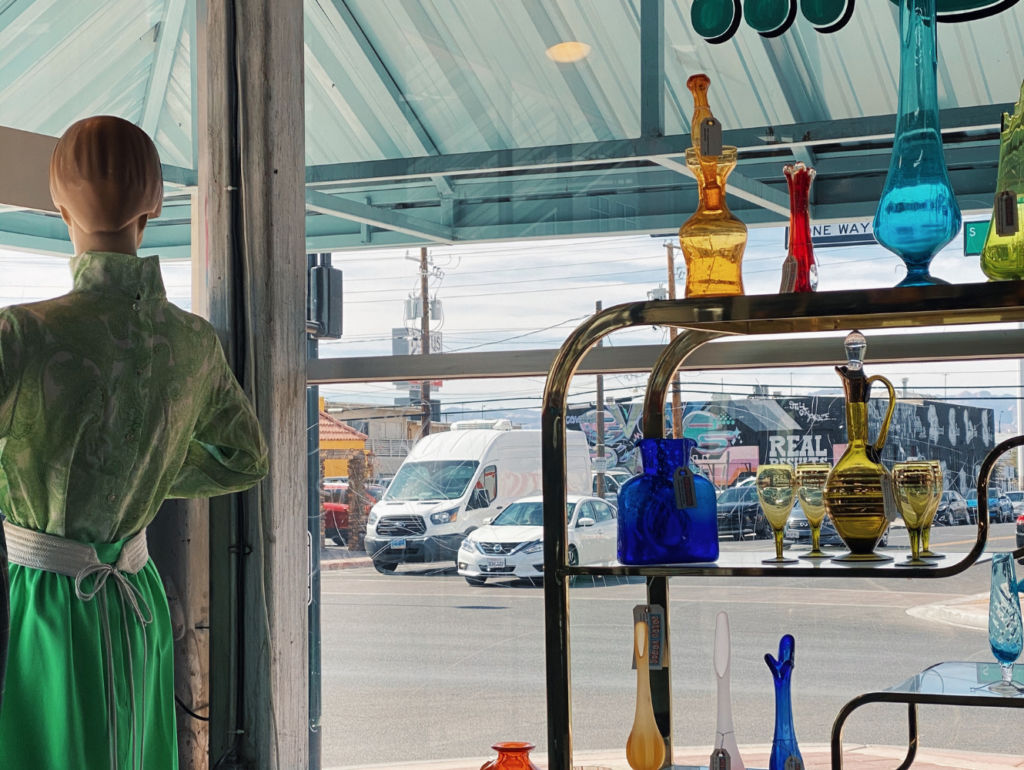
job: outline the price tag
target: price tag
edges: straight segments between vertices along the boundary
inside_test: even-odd
[[[673,477],[676,505],[679,510],[695,507],[697,504],[695,483],[692,471],[684,466],[676,469]]]
[[[701,154],[705,156],[720,156],[722,153],[723,142],[722,135],[722,124],[716,119],[711,117],[703,120],[700,126],[700,142]]]
[[[636,605],[633,610],[633,623],[644,621],[648,623],[649,653],[649,670],[662,670],[667,664],[665,650],[665,612],[663,607],[659,605]],[[636,669],[635,656],[631,668]]]
[[[606,457],[596,457],[592,458],[592,470],[596,473],[603,473],[607,472],[610,466],[610,457],[604,456]]]
[[[801,759],[795,755],[791,755],[786,761],[784,768],[784,770],[803,770],[804,766]]]
[[[728,752],[723,748],[718,748],[713,751],[710,758],[709,766],[709,770],[731,770],[731,758]]]
[[[996,194],[994,204],[994,217],[997,236],[1006,237],[1014,235],[1019,231],[1020,227],[1018,215],[1017,196],[1015,192],[1010,190],[1006,190]]]

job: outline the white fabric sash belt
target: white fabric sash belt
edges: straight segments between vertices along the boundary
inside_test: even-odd
[[[146,626],[153,622],[152,612],[140,591],[127,579],[126,574],[138,574],[148,562],[149,558],[145,529],[123,544],[117,563],[103,564],[91,545],[19,527],[5,520],[4,527],[10,563],[74,578],[77,597],[85,603],[99,597],[106,661],[108,727],[111,770],[119,770],[118,756],[116,696],[113,673],[114,665],[106,593],[107,579],[112,579],[118,591],[128,668],[128,677],[131,711],[131,768],[141,768],[143,763],[145,722],[143,717],[142,729],[138,730],[134,675],[128,619],[129,610],[137,619],[142,632],[144,652],[142,706],[144,710],[146,701],[145,688],[148,653]],[[91,587],[85,588],[85,580],[93,578]]]

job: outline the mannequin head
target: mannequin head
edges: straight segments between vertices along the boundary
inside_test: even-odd
[[[163,193],[162,172],[156,147],[148,135],[132,123],[112,116],[98,116],[75,122],[59,139],[51,158],[49,179],[51,196],[67,226],[77,254],[87,251],[104,251],[137,254],[147,220],[161,214]]]

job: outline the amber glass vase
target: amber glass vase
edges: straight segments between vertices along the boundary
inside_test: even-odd
[[[535,749],[535,745],[527,742],[504,742],[494,744],[491,748],[498,752],[498,757],[482,765],[481,770],[540,770],[529,758],[529,753]]]
[[[747,240],[747,227],[729,211],[725,198],[726,177],[736,166],[737,152],[736,147],[723,147],[722,155],[713,158],[714,165],[710,165],[693,147],[686,150],[686,163],[698,182],[699,200],[697,211],[679,229],[679,238],[686,265],[685,294],[686,298],[737,295],[744,294],[742,275],[742,260]]]

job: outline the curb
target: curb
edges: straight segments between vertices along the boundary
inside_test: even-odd
[[[372,567],[372,559],[369,557],[357,557],[355,558],[322,560],[320,566],[321,571],[329,571],[358,568]]]
[[[978,601],[988,599],[988,593],[982,593],[950,601],[938,602],[909,608],[905,612],[911,616],[926,620],[941,622],[955,626],[988,631],[988,612],[986,603],[984,610],[978,611]],[[963,605],[971,605],[970,609]]]

